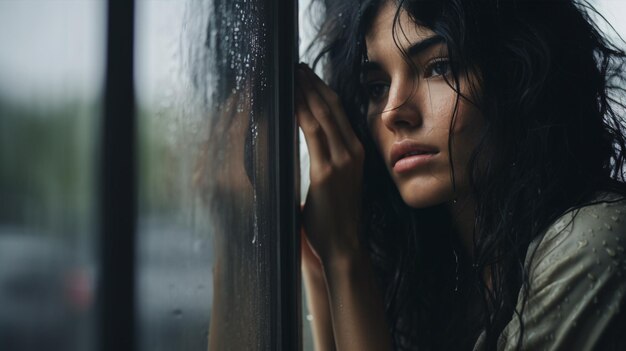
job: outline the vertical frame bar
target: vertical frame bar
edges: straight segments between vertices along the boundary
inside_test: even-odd
[[[102,128],[102,151],[100,179],[101,218],[100,245],[100,270],[98,286],[99,336],[98,343],[100,351],[133,351],[135,347],[135,310],[134,297],[136,196],[135,173],[135,105],[133,83],[134,19],[134,0],[109,0],[107,20],[107,50],[104,117]]]
[[[274,141],[275,149],[271,151],[273,155],[277,155],[276,171],[278,176],[277,183],[278,219],[277,242],[278,246],[277,255],[277,300],[275,305],[277,310],[275,333],[277,344],[276,350],[285,351],[298,350],[302,348],[301,336],[300,247],[299,222],[299,191],[296,176],[300,166],[297,162],[298,138],[294,115],[294,71],[298,53],[297,40],[298,36],[297,21],[297,0],[272,0],[273,9],[274,61],[274,70],[276,86],[275,104],[277,112],[274,129],[277,137]]]

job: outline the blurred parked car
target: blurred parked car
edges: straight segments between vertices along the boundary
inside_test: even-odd
[[[16,228],[0,227],[0,350],[20,351],[61,350],[66,351],[81,350],[89,338],[93,295],[93,279],[89,269],[75,261],[66,243],[51,237],[23,232]]]

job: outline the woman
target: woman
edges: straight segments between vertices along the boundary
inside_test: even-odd
[[[595,13],[589,5],[568,0],[444,0],[436,1],[346,0],[325,2],[327,17],[318,37],[329,87],[303,64],[297,68],[296,115],[311,154],[311,185],[304,208],[302,264],[317,350],[354,350],[429,349],[444,350],[582,350],[626,349],[624,305],[626,292],[626,233],[623,166],[626,142],[620,117],[624,52],[606,40],[589,15]]]

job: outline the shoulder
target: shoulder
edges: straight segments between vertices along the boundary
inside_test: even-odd
[[[564,265],[574,268],[586,268],[588,273],[612,272],[626,257],[624,250],[626,243],[626,198],[615,194],[603,194],[590,204],[567,212],[554,222],[548,229],[545,234],[529,247],[527,258],[527,264],[530,268],[530,278],[537,278],[544,277],[549,273],[560,274],[553,269],[557,264],[562,270]],[[615,270],[615,275],[621,275],[620,270]],[[593,274],[587,278],[593,279]]]
[[[617,342],[626,348],[626,338],[615,331],[615,325],[624,321],[626,286],[626,254],[623,249],[626,244],[626,198],[613,194],[604,194],[588,205],[567,212],[552,224],[543,236],[529,247],[526,261],[530,286],[526,293],[520,292],[517,307],[524,324],[523,349],[568,350],[572,349],[587,350],[596,349],[607,342]],[[506,327],[501,339],[502,350],[516,345],[520,327],[520,320],[514,316],[510,324]]]

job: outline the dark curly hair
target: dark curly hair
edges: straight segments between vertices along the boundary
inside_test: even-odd
[[[487,349],[494,350],[500,333],[512,318],[521,318],[522,311],[516,310],[518,294],[526,296],[530,283],[524,262],[530,242],[541,236],[552,223],[567,210],[589,204],[600,190],[625,193],[623,166],[626,143],[623,121],[618,114],[623,111],[625,52],[605,37],[595,22],[605,20],[588,2],[568,0],[397,0],[396,25],[401,11],[406,11],[416,24],[426,27],[445,39],[452,68],[449,84],[458,88],[459,76],[469,71],[477,73],[480,99],[473,99],[485,118],[485,127],[469,164],[470,183],[475,203],[474,248],[471,257],[458,254],[449,216],[442,206],[413,210],[404,203],[390,177],[367,129],[367,101],[362,86],[362,69],[367,50],[364,38],[384,0],[324,0],[325,16],[310,50],[319,50],[314,64],[323,63],[325,78],[337,93],[366,151],[363,198],[364,217],[362,241],[369,250],[385,296],[386,313],[396,349],[470,349],[482,329],[486,332]],[[483,303],[468,305],[468,299],[473,296]],[[491,275],[488,289],[484,271]],[[450,134],[449,145],[455,141]]]

